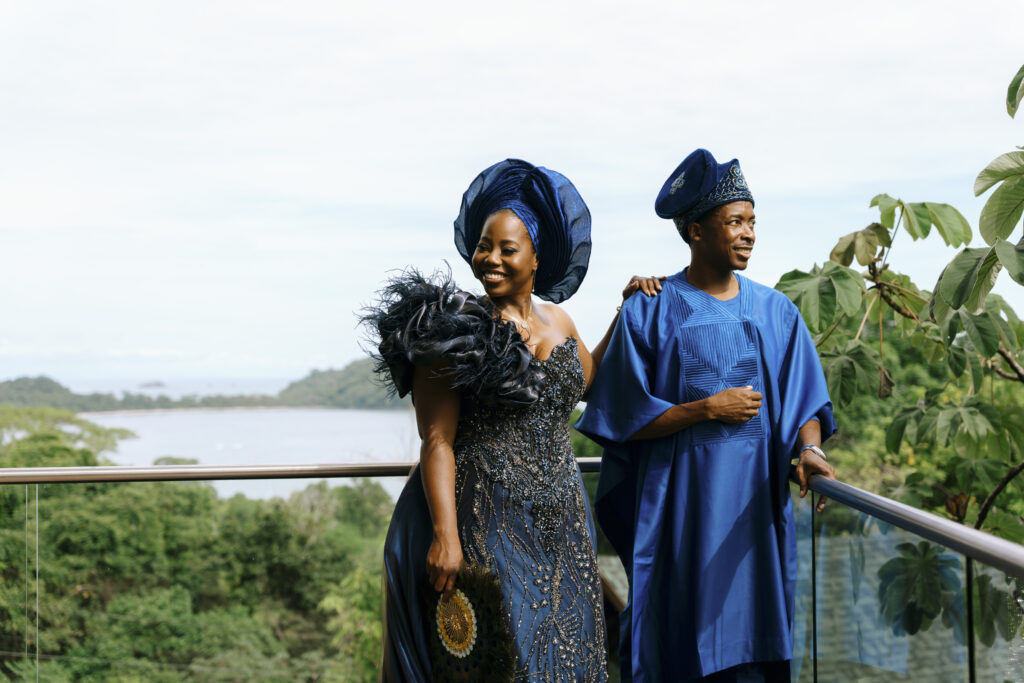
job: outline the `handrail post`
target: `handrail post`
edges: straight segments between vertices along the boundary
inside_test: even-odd
[[[817,635],[817,564],[816,497],[820,495],[812,492],[811,499],[811,598],[812,602],[811,609],[812,635],[812,679],[814,683],[818,682],[818,658]]]
[[[974,615],[973,604],[973,559],[969,556],[965,556],[965,563],[966,575],[965,579],[966,601],[966,621],[965,636],[967,640],[969,683],[976,683]]]

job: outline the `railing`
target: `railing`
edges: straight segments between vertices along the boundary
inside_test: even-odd
[[[796,503],[799,561],[795,626],[794,681],[1024,681],[1024,547],[884,497],[836,481],[815,477],[810,486],[815,495]],[[826,495],[830,501],[822,513],[814,512],[818,495]]]
[[[927,680],[931,681],[1024,680],[1024,642],[1020,633],[1024,616],[1024,547],[839,482],[815,478],[810,489],[833,500],[823,513],[813,512],[813,501],[796,501],[799,560],[796,613],[794,617],[794,680]],[[269,479],[380,477],[405,477],[411,469],[409,462],[347,465],[89,467],[0,469],[0,484],[38,485]],[[39,493],[37,488],[34,513],[25,488],[24,600],[6,606],[9,615],[24,610],[24,648],[0,647],[0,667],[7,675],[29,673],[17,664],[35,658],[35,673],[45,669],[47,658],[71,661],[76,655],[47,655],[47,633],[33,629],[32,619],[55,612],[31,603],[30,579],[36,600],[44,594],[38,553],[30,576],[30,523],[36,535],[33,551],[39,553]],[[120,568],[92,570],[96,582],[70,588],[75,597],[53,596],[61,604],[87,601],[81,591],[103,591],[104,581],[116,583]],[[190,665],[191,676],[221,670],[215,658]],[[599,458],[579,459],[581,470],[591,474],[600,470]],[[92,652],[80,657],[86,670],[104,659]],[[3,595],[9,603],[21,588],[5,586]],[[3,550],[5,557],[21,557],[13,546]],[[54,652],[62,647],[57,636],[51,637]],[[177,663],[168,670],[183,672]]]

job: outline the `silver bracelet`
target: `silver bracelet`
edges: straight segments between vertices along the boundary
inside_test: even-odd
[[[825,453],[819,446],[813,444],[809,444],[804,446],[799,450],[801,455],[804,450],[810,450],[818,455],[827,462],[828,459]]]

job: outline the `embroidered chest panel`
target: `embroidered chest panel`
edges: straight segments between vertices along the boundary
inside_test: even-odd
[[[690,296],[681,292],[676,298],[684,321],[677,332],[681,375],[680,380],[682,399],[685,403],[700,400],[729,388],[753,386],[755,391],[764,393],[757,333],[751,321],[737,319],[725,306],[708,296]],[[726,424],[716,420],[699,423],[690,428],[693,443],[709,443],[729,440],[760,439],[765,435],[763,414],[767,407],[763,402],[762,407],[755,417],[742,424]]]

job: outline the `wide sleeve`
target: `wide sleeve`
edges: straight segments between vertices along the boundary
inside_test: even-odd
[[[821,435],[823,441],[835,432],[837,427],[833,414],[833,409],[820,360],[812,338],[799,312],[792,306],[789,311],[792,315],[788,341],[783,357],[778,379],[781,408],[779,423],[779,441],[783,451],[792,457],[797,455],[799,429],[810,420],[817,419],[821,426]]]
[[[529,351],[513,323],[502,320],[495,314],[486,299],[458,289],[452,281],[449,273],[439,272],[428,278],[412,268],[390,279],[374,305],[365,309],[360,321],[369,331],[377,350],[373,357],[378,378],[397,395],[404,396],[411,390],[415,366],[439,366],[439,373],[450,377],[453,388],[467,393],[481,404],[526,405],[536,401],[546,373]]]
[[[653,391],[656,381],[657,325],[652,321],[654,309],[650,301],[640,297],[632,297],[623,308],[589,394],[585,411],[575,428],[602,445],[625,442],[635,433],[672,407],[674,403],[655,396]]]

